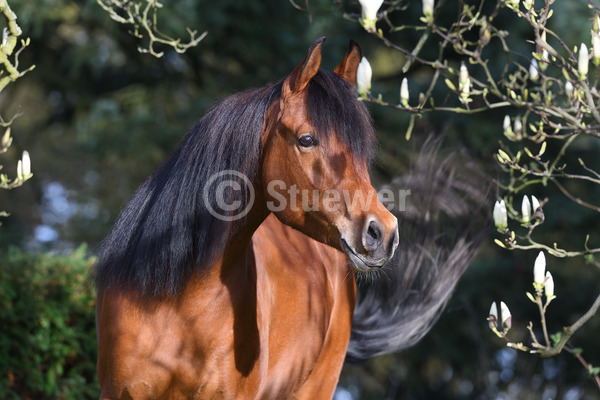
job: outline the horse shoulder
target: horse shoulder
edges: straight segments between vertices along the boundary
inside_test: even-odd
[[[223,388],[223,379],[233,382],[239,376],[232,368],[223,368],[224,365],[234,365],[231,347],[233,316],[229,310],[227,294],[219,295],[217,290],[206,290],[201,293],[190,289],[179,299],[154,300],[150,299],[139,299],[122,290],[115,289],[99,293],[97,308],[98,339],[99,343],[98,373],[102,391],[101,399],[156,399],[227,398],[235,388]],[[234,375],[231,381],[229,375]]]
[[[263,391],[266,397],[283,394],[280,389],[284,387],[295,397],[306,398],[330,398],[334,391],[345,356],[346,348],[349,340],[356,290],[353,273],[349,272],[345,255],[331,247],[318,242],[278,221],[275,216],[270,215],[252,237],[256,262],[259,318],[262,327],[267,330],[268,368],[269,381]]]

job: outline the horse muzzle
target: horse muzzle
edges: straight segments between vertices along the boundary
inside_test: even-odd
[[[357,251],[356,248],[349,244],[348,240],[343,235],[341,239],[341,248],[347,255],[353,269],[359,273],[369,272],[381,269],[393,256],[399,242],[399,238],[397,224],[387,234],[376,219],[368,219],[361,234],[360,246],[364,252]]]

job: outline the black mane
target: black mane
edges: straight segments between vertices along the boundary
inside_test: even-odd
[[[242,172],[252,180],[259,171],[261,155],[260,141],[268,108],[281,97],[282,81],[277,84],[232,95],[214,106],[188,133],[180,146],[163,165],[140,186],[118,218],[111,232],[101,245],[95,279],[100,290],[113,286],[132,288],[140,293],[159,296],[179,294],[192,274],[206,271],[215,255],[221,254],[228,238],[228,222],[213,217],[203,202],[202,191],[209,178],[220,171],[231,170]],[[309,118],[320,136],[325,138],[334,133],[346,144],[356,157],[371,159],[373,135],[370,116],[349,85],[332,72],[320,70],[307,87]]]
[[[309,117],[318,134],[326,138],[334,131],[339,141],[348,145],[349,149],[356,159],[366,159],[369,163],[372,158],[375,138],[371,117],[363,102],[359,101],[352,87],[332,72],[325,70],[320,70],[308,85],[308,109]]]

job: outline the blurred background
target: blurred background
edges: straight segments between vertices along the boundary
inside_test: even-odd
[[[180,55],[165,46],[162,59],[137,52],[140,43],[93,1],[46,0],[9,2],[30,45],[20,56],[20,65],[37,67],[0,93],[0,113],[6,120],[16,113],[23,114],[12,123],[13,146],[0,159],[5,174],[14,175],[23,149],[31,153],[33,178],[18,189],[0,191],[0,209],[9,212],[0,229],[0,398],[17,399],[63,398],[68,399],[98,398],[95,372],[94,296],[88,276],[96,248],[138,185],[177,147],[180,140],[214,101],[234,92],[275,82],[287,75],[304,56],[308,45],[319,36],[326,35],[323,65],[331,70],[343,57],[350,37],[358,42],[373,68],[373,91],[397,101],[403,63],[398,52],[386,48],[356,22],[361,6],[355,0],[265,1],[261,2],[181,0],[165,2],[159,14],[161,31],[187,39],[186,26],[209,34],[199,45]],[[527,340],[527,323],[539,321],[536,308],[524,294],[531,288],[534,251],[509,252],[493,245],[494,231],[459,283],[451,302],[430,333],[415,348],[360,364],[346,364],[335,399],[600,399],[600,393],[586,371],[572,355],[564,354],[548,359],[511,350],[489,330],[486,319],[491,302],[505,300],[513,313],[512,340]],[[432,112],[419,120],[410,142],[403,139],[409,115],[369,103],[380,139],[377,159],[373,167],[374,181],[383,183],[406,170],[427,134],[444,135],[444,150],[464,149],[490,167],[494,179],[503,179],[493,157],[502,134],[503,111],[491,111],[472,116]],[[554,332],[571,323],[590,306],[598,294],[600,273],[582,258],[563,260],[548,258],[548,267],[555,277],[557,298],[548,309],[549,329]],[[535,195],[549,200],[542,234],[568,248],[581,246],[587,234],[598,234],[598,215],[577,206],[549,186]],[[567,43],[579,43],[588,37],[592,19],[585,0],[558,0],[551,25]],[[571,345],[583,349],[586,360],[600,366],[600,318],[594,318],[572,338]],[[516,48],[532,38],[528,28],[514,23],[508,12],[499,16]],[[600,153],[598,140],[569,154],[570,161]],[[421,13],[420,1],[407,2],[403,19],[417,21]],[[411,72],[411,85],[426,86],[431,76],[417,68]],[[447,0],[447,18],[454,18],[463,1]],[[408,45],[419,38],[399,33],[394,38]],[[503,59],[490,57],[502,69]],[[587,196],[600,198],[597,188]]]

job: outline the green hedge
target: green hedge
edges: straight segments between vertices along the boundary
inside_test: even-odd
[[[86,248],[83,246],[66,256],[49,253],[30,253],[14,247],[0,253],[0,399],[74,399],[97,398],[99,392],[95,369],[97,353],[94,316],[95,296],[90,274],[95,259],[86,255]]]

